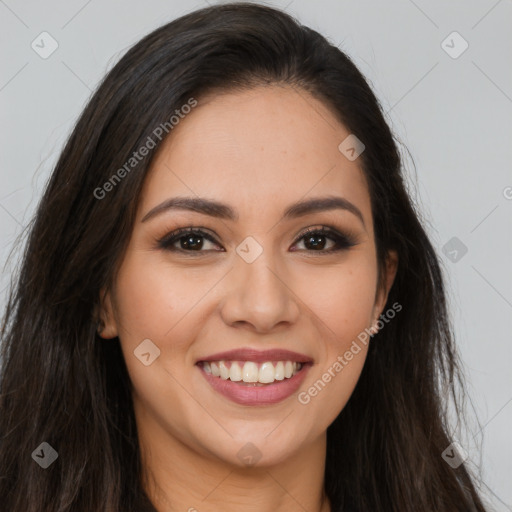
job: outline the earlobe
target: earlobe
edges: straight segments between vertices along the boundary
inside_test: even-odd
[[[389,250],[386,265],[386,274],[385,278],[386,294],[386,301],[390,290],[394,282],[398,268],[398,255],[396,250]]]
[[[383,310],[387,301],[389,293],[394,282],[398,267],[398,253],[394,250],[390,250],[387,255],[385,273],[382,277],[381,285],[375,304],[372,326],[377,325],[379,318],[384,312]],[[375,328],[375,330],[379,330],[376,326]]]
[[[97,332],[100,337],[104,339],[111,339],[117,337],[118,333],[112,306],[111,293],[103,288],[100,291],[99,309],[97,317],[98,321]]]

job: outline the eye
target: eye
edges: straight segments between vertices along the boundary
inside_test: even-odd
[[[310,228],[300,234],[293,246],[302,243],[306,249],[292,249],[292,251],[303,250],[308,252],[331,253],[350,248],[356,244],[355,240],[350,234],[343,234],[332,228],[321,226],[323,227]],[[186,228],[181,228],[170,233],[158,241],[158,246],[162,249],[175,252],[205,252],[209,250],[221,252],[225,249],[208,248],[208,244],[214,246],[221,247],[212,236],[201,228],[188,227]],[[331,246],[326,249],[330,240]]]
[[[158,241],[158,244],[160,248],[171,251],[194,252],[204,252],[202,250],[205,244],[205,239],[207,243],[218,245],[213,237],[200,228],[186,227],[188,228],[181,228],[167,235]],[[179,243],[178,247],[175,246]]]
[[[323,226],[319,228],[310,228],[299,235],[298,242],[302,242],[308,252],[331,253],[347,249],[357,244],[351,235],[341,233],[334,229]],[[330,248],[325,249],[328,240],[335,243]]]

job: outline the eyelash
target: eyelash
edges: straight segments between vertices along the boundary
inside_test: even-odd
[[[308,236],[315,235],[320,235],[330,239],[336,243],[335,247],[325,250],[310,250],[306,249],[301,251],[313,253],[330,254],[345,250],[356,245],[355,238],[349,234],[342,234],[338,230],[323,225],[321,228],[309,228],[298,235],[296,240],[293,245],[299,242]],[[220,245],[212,236],[200,228],[188,227],[175,230],[158,240],[158,248],[172,252],[193,253],[210,252],[201,250],[187,250],[173,247],[174,244],[186,235],[192,234],[200,236],[217,245]]]

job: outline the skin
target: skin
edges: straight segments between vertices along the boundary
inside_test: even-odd
[[[326,430],[346,404],[360,376],[367,352],[367,345],[306,405],[299,403],[296,393],[280,403],[264,406],[237,405],[213,390],[195,364],[200,357],[241,347],[264,349],[284,348],[311,356],[315,360],[298,392],[307,390],[344,353],[361,332],[375,323],[383,309],[396,272],[397,256],[390,252],[382,289],[377,289],[378,274],[369,191],[358,160],[349,161],[337,147],[350,134],[325,105],[306,93],[287,86],[269,86],[201,98],[199,105],[176,126],[158,152],[144,184],[133,232],[112,290],[102,290],[103,339],[119,337],[133,387],[133,398],[145,474],[143,482],[158,511],[279,511],[300,510],[327,512],[331,509],[323,490]],[[225,202],[240,214],[237,222],[183,210],[167,211],[141,223],[147,212],[170,197],[197,196]],[[280,220],[286,207],[298,200],[332,195],[346,198],[361,211],[364,223],[353,213],[340,209],[318,212],[288,220]],[[174,252],[158,247],[158,240],[176,228],[203,227],[217,242],[204,239],[200,251]],[[327,237],[325,249],[312,249],[300,235],[305,228],[327,226],[352,233],[357,245],[331,254],[323,252],[336,244]],[[160,356],[147,367],[132,353],[143,339],[150,339],[160,350]],[[264,250],[253,263],[248,263],[235,252],[238,245],[250,235]],[[256,465],[248,466],[236,453],[250,441],[262,456]],[[183,247],[179,240],[173,246]]]

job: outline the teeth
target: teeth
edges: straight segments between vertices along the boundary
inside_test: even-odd
[[[274,378],[279,381],[284,379],[285,377],[285,372],[284,363],[281,361],[279,361],[276,366],[275,369],[275,374]]]
[[[258,382],[258,378],[259,374],[258,367],[255,362],[245,362],[242,372],[242,380],[249,383]]]
[[[233,362],[231,365],[229,373],[229,380],[237,382],[242,380],[242,371],[240,367],[237,362]]]
[[[292,376],[293,370],[293,366],[292,362],[288,361],[287,361],[284,366],[284,372],[285,378],[289,378]]]
[[[275,369],[271,362],[264,362],[259,370],[259,373],[258,382],[263,383],[270,383],[274,381],[275,379]]]
[[[238,382],[267,384],[276,381],[281,381],[294,375],[302,368],[303,364],[291,361],[265,362],[259,365],[251,361],[218,361],[214,362],[203,362],[203,368],[206,373],[225,380],[229,379],[234,382]]]
[[[218,366],[217,363],[213,362],[211,362],[210,366],[212,375],[216,377],[219,377],[220,375],[220,371]]]
[[[223,380],[227,380],[229,377],[230,370],[227,368],[224,362],[225,361],[220,361],[219,364],[220,376]]]

